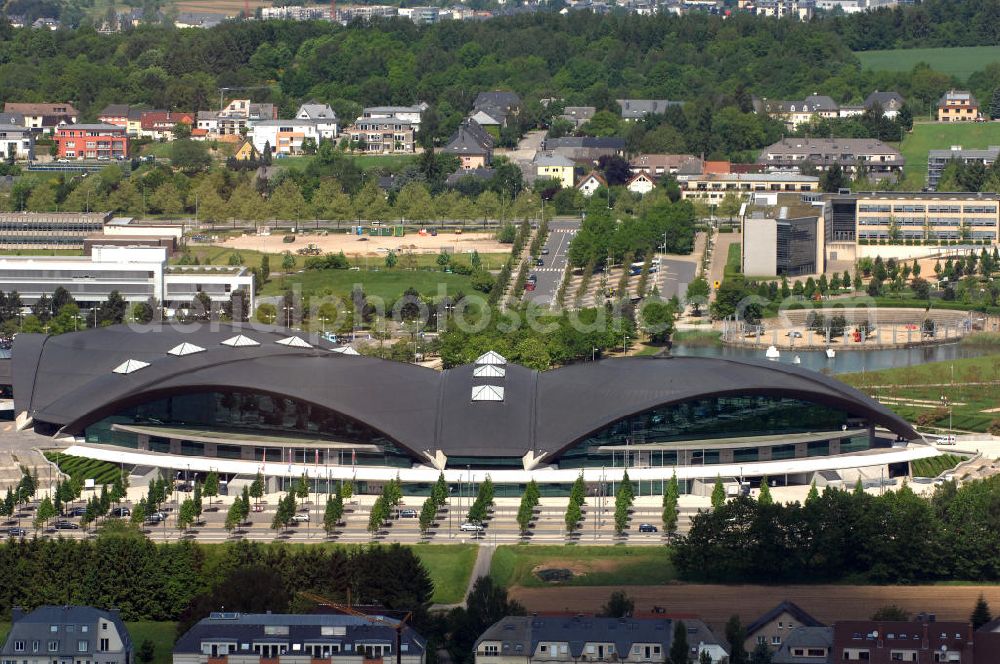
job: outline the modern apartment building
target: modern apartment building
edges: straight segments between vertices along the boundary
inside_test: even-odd
[[[682,198],[702,199],[716,204],[729,194],[744,196],[756,192],[792,193],[799,192],[814,192],[819,190],[819,178],[793,173],[705,173],[698,175],[678,175],[679,184],[681,188]]]
[[[396,118],[358,118],[354,125],[346,131],[352,147],[368,153],[414,153],[414,128],[409,121]]]
[[[820,273],[824,266],[823,222],[821,213],[810,216],[787,216],[785,208],[781,208],[777,214],[753,216],[744,219],[742,236],[743,246],[743,273],[752,276],[786,276],[790,277]]]
[[[104,233],[105,225],[113,218],[111,213],[50,212],[44,213],[20,212],[2,212],[0,216],[0,248],[7,249],[32,248],[55,248],[62,249],[83,248],[85,237]]]
[[[133,645],[128,631],[116,611],[105,611],[87,606],[42,606],[27,614],[18,607],[12,609],[12,626],[0,652],[0,663],[5,664],[81,664],[92,662],[96,664],[133,664]]]
[[[1000,195],[994,193],[870,192],[856,194],[856,237],[859,242],[878,240],[917,241],[968,241],[996,243],[997,239],[1000,203]]]
[[[362,119],[366,121],[375,120],[396,120],[406,122],[412,127],[415,132],[419,130],[423,113],[430,107],[426,103],[410,106],[385,106],[367,107],[362,110]]]
[[[836,165],[852,176],[864,173],[871,179],[895,179],[902,173],[905,161],[899,150],[877,140],[870,139],[820,138],[786,138],[761,150],[758,162],[772,170],[797,172],[808,165],[819,171],[825,171]]]
[[[930,150],[928,154],[928,165],[927,188],[936,192],[943,171],[950,161],[958,161],[966,165],[978,163],[988,167],[992,165],[1000,155],[1000,146],[991,146],[986,149],[965,149],[960,145],[955,145],[946,150]]]
[[[426,660],[426,641],[410,627],[403,627],[396,653],[396,619],[380,616],[370,618],[333,614],[247,614],[227,613],[214,613],[198,622],[176,642],[173,652],[173,664],[333,664],[379,664],[399,661],[403,664],[423,664]]]
[[[34,137],[31,131],[20,125],[8,124],[0,124],[0,160],[30,160],[34,158]]]
[[[129,139],[125,128],[115,125],[99,123],[97,124],[79,124],[61,125],[56,129],[54,138],[57,148],[57,153],[59,158],[74,159],[119,160],[128,157]]]

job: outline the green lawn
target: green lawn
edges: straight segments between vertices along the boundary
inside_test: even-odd
[[[669,550],[665,547],[591,546],[544,546],[508,545],[498,547],[492,559],[491,575],[498,584],[507,587],[515,586],[540,587],[551,585],[540,580],[532,571],[537,568],[569,568],[575,572],[574,578],[565,585],[583,586],[656,585],[668,583],[676,578]]]
[[[82,256],[83,252],[79,249],[34,249],[26,248],[24,249],[8,249],[0,250],[0,255],[11,256]]]
[[[936,477],[946,470],[953,468],[958,464],[966,459],[966,457],[950,454],[943,454],[941,456],[916,460],[911,463],[913,475],[921,477]]]
[[[987,64],[1000,61],[1000,46],[979,46],[969,47],[902,49],[856,52],[864,68],[879,71],[910,72],[916,64],[923,62],[928,64],[935,70],[965,80],[974,72],[983,70]]]
[[[1000,145],[1000,123],[915,123],[913,130],[905,136],[899,148],[906,161],[902,191],[918,191],[926,185],[928,152],[932,149],[947,149],[953,145],[960,145],[966,148],[986,148],[992,145]]]
[[[44,452],[45,457],[56,464],[62,472],[70,476],[80,475],[85,479],[94,479],[97,485],[112,484],[121,472],[121,468],[116,464],[104,461],[70,456],[53,452]]]
[[[873,396],[886,399],[886,406],[912,423],[920,416],[933,413],[942,396],[947,396],[951,403],[951,426],[957,430],[984,432],[991,423],[1000,418],[1000,413],[982,412],[998,407],[997,390],[980,383],[1000,380],[1000,353],[980,357],[922,364],[917,366],[889,369],[858,374],[845,374],[837,377]],[[949,418],[946,410],[942,408],[939,416],[932,425],[943,429],[949,426]]]
[[[274,277],[263,287],[261,295],[279,295],[293,284],[300,284],[304,295],[330,293],[343,298],[349,296],[355,284],[361,284],[368,298],[377,297],[389,302],[398,299],[407,288],[413,287],[422,295],[438,295],[440,285],[445,294],[454,294],[459,291],[469,294],[473,291],[470,277],[429,270],[382,269],[378,271],[350,270],[308,270],[285,277]]]
[[[455,604],[463,600],[477,555],[478,547],[470,544],[458,545],[421,545],[412,547],[414,552],[424,565],[434,582],[434,593],[432,603]]]
[[[172,660],[172,649],[174,644],[176,631],[176,622],[127,622],[126,626],[131,636],[136,651],[146,638],[154,643],[154,657],[151,664],[170,664]]]
[[[725,276],[742,272],[741,260],[742,258],[742,246],[740,242],[729,244],[726,264],[724,270]]]

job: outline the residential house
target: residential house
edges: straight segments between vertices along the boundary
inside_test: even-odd
[[[311,140],[314,145],[318,145],[319,139],[316,122],[312,120],[291,119],[293,120],[264,120],[255,122],[250,132],[254,148],[261,154],[269,150],[271,154],[286,156],[301,154],[304,141]]]
[[[590,120],[596,112],[596,108],[592,106],[568,106],[563,109],[563,113],[556,117],[560,119],[573,123],[574,128],[578,128]]]
[[[833,647],[833,627],[797,627],[785,636],[780,647],[772,653],[771,664],[827,664]]]
[[[644,173],[658,179],[665,175],[675,175],[684,164],[697,162],[697,172],[702,172],[702,161],[692,155],[678,154],[646,154],[635,157],[630,163],[630,169],[633,174]]]
[[[196,115],[196,129],[204,131],[208,135],[218,135],[218,113],[211,111],[198,111]]]
[[[774,650],[781,646],[786,636],[793,630],[799,627],[823,627],[824,625],[793,602],[785,600],[747,625],[745,631],[744,649],[750,652],[759,644],[764,644]],[[778,274],[773,271],[769,274]]]
[[[868,95],[864,101],[864,106],[865,110],[877,107],[881,108],[884,116],[890,119],[895,119],[905,103],[901,95],[893,91],[879,91],[877,90]]]
[[[996,618],[977,629],[974,634],[975,646],[975,664],[991,664],[995,662],[1000,662],[1000,618]]]
[[[30,129],[47,133],[52,133],[55,127],[64,124],[72,124],[77,122],[78,112],[72,105],[65,103],[18,103],[6,102],[4,106],[4,113],[17,113],[22,115],[24,119],[24,126]]]
[[[417,7],[401,7],[398,14],[403,17],[410,18],[416,25],[430,25],[436,23],[445,18],[450,18],[450,13],[445,11],[438,7],[428,6],[421,6]]]
[[[702,199],[712,203],[718,203],[728,194],[743,196],[756,192],[812,192],[819,191],[819,178],[793,173],[704,173],[696,175],[683,175],[679,173],[678,177],[682,198]]]
[[[32,22],[32,29],[45,29],[53,31],[57,30],[61,27],[61,23],[56,19],[48,17],[41,17]]]
[[[364,21],[370,21],[375,18],[386,18],[398,15],[398,7],[389,5],[351,5],[336,8],[336,20],[344,25],[356,19]]]
[[[776,18],[793,17],[803,21],[811,19],[815,11],[815,0],[756,0],[752,6],[752,13],[758,16],[774,17]]]
[[[245,139],[237,149],[234,154],[234,159],[238,161],[256,161],[260,159],[260,153],[256,148],[251,140]]]
[[[334,614],[246,614],[225,612],[211,614],[197,623],[177,640],[173,650],[173,664],[212,664],[222,661],[231,664],[298,664],[321,661],[342,664],[361,664],[386,661],[398,661],[402,664],[424,664],[426,660],[426,640],[409,626],[403,626],[399,640],[399,653],[396,652],[396,619],[385,616],[370,617]]]
[[[262,20],[293,20],[297,21],[326,20],[330,18],[330,9],[324,6],[278,6],[276,7],[263,7],[261,11],[261,16]]]
[[[42,606],[26,614],[18,607],[12,608],[12,625],[0,653],[3,664],[50,664],[54,662],[99,662],[103,664],[133,664],[133,644],[129,633],[117,611],[106,611],[87,606],[65,605],[61,606]]]
[[[562,155],[574,161],[590,165],[596,164],[601,157],[610,156],[620,156],[624,154],[625,146],[625,140],[617,137],[588,137],[567,137],[544,140],[542,146],[543,150]]]
[[[334,110],[327,104],[322,104],[312,100],[301,105],[295,115],[296,119],[303,120],[313,120],[316,124],[316,130],[319,138],[333,140],[338,136],[338,119]]]
[[[465,170],[484,168],[491,164],[494,144],[494,137],[472,119],[466,119],[461,123],[456,132],[442,150],[443,153],[456,155],[460,160],[460,169]]]
[[[120,160],[128,157],[129,139],[125,129],[116,125],[100,123],[96,124],[73,124],[60,126],[56,131],[54,139],[57,147],[57,154],[59,158],[76,159]]]
[[[25,27],[26,23],[26,17],[22,14],[7,14],[7,20],[12,28],[21,28]]]
[[[127,129],[130,109],[130,106],[126,104],[112,104],[105,107],[98,115],[98,122],[120,126]]]
[[[163,111],[149,111],[142,113],[140,135],[154,140],[174,141],[176,125],[186,125],[192,129],[195,124],[195,115],[190,113]]]
[[[230,136],[241,136],[252,128],[256,122],[266,120],[277,120],[277,107],[270,103],[253,103],[248,99],[237,99],[230,102],[225,109],[215,115],[215,134],[221,137]],[[200,112],[197,117],[198,127],[207,129],[211,135],[211,121],[207,116],[203,117]]]
[[[533,162],[536,178],[543,179],[557,179],[563,188],[570,188],[574,186],[575,180],[575,163],[564,156],[548,152],[539,151],[535,156]]]
[[[362,118],[366,120],[399,120],[408,123],[415,133],[419,131],[422,115],[429,107],[425,102],[414,106],[386,106],[368,107],[363,109]]]
[[[479,92],[473,104],[473,118],[475,119],[476,112],[482,111],[499,122],[502,127],[508,126],[514,118],[519,115],[522,102],[520,97],[515,93],[507,91]]]
[[[966,165],[981,164],[986,167],[991,166],[1000,156],[1000,146],[991,146],[986,149],[965,149],[960,145],[956,145],[947,150],[929,150],[928,159],[928,167],[927,186],[931,191],[936,191],[944,169],[950,161],[956,161]]]
[[[23,115],[19,113],[9,112],[0,112],[0,124],[5,125],[16,125],[21,127],[25,127],[25,119]]]
[[[621,117],[624,121],[629,122],[641,121],[648,115],[662,115],[671,107],[678,107],[683,105],[683,102],[678,101],[633,99],[618,99],[617,102],[621,109]]]
[[[787,128],[793,131],[802,125],[808,124],[817,118],[826,117],[839,117],[839,108],[830,97],[819,95],[812,95],[803,100],[780,101],[763,99],[754,101],[757,113],[765,113],[778,120],[784,122]]]
[[[834,624],[831,662],[867,662],[871,664],[893,664],[897,662],[916,662],[920,663],[943,662],[967,663],[973,661],[973,633],[970,623],[954,621],[935,621],[933,616],[920,616],[916,621],[876,621],[868,620],[840,621]]]
[[[595,171],[592,171],[582,178],[576,186],[577,190],[584,196],[588,198],[592,196],[600,187],[608,187],[606,180],[601,174]]]
[[[786,138],[763,149],[757,161],[772,171],[800,172],[807,165],[824,172],[836,164],[851,176],[865,174],[873,180],[889,179],[895,181],[902,173],[905,161],[899,150],[875,139],[815,138]]]
[[[496,118],[485,111],[480,110],[475,112],[468,118],[475,122],[497,140],[500,136],[500,131],[504,123],[503,116],[498,113]]]
[[[643,172],[639,172],[626,182],[625,186],[628,191],[642,195],[646,194],[652,191],[656,186],[653,177]]]
[[[0,124],[0,161],[7,160],[34,160],[34,134],[20,124]]]
[[[357,119],[354,125],[346,131],[352,148],[361,150],[367,153],[414,153],[414,130],[409,121],[395,118],[362,118]]]
[[[979,104],[970,91],[950,90],[941,97],[938,104],[937,118],[939,122],[959,122],[976,121],[980,119]]]

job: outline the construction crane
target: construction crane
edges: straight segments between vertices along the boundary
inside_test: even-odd
[[[310,591],[298,591],[299,595],[322,606],[328,606],[342,613],[367,620],[373,624],[388,627],[395,631],[395,664],[401,664],[402,640],[402,634],[405,628],[405,624],[412,616],[412,612],[407,612],[403,618],[395,621],[389,620],[382,616],[368,614],[353,608],[348,604],[342,604]]]

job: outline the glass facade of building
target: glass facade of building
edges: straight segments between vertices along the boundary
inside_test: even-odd
[[[818,404],[791,398],[759,395],[709,397],[659,407],[621,419],[589,435],[564,453],[559,460],[560,467],[610,467],[622,465],[623,451],[612,451],[600,448],[629,446],[630,466],[638,461],[643,465],[674,465],[683,462],[683,455],[669,449],[669,443],[676,443],[679,449],[689,450],[689,463],[698,465],[720,463],[720,452],[713,448],[712,439],[726,439],[839,430],[844,426],[857,424],[857,418],[846,412]],[[750,462],[760,460],[759,446],[749,442],[733,450],[734,461]],[[779,439],[771,447],[771,459],[793,458],[795,445],[783,445]],[[704,442],[704,449],[693,449],[692,442]],[[644,452],[642,446],[656,444],[656,448]]]
[[[138,448],[138,434],[113,430],[115,423],[153,427],[188,427],[214,433],[220,440],[215,457],[241,459],[241,446],[228,444],[224,440],[227,433],[237,440],[252,435],[268,436],[270,442],[289,436],[280,446],[270,446],[263,440],[249,456],[254,459],[306,463],[338,463],[408,467],[412,464],[411,456],[378,431],[362,423],[326,408],[289,398],[245,391],[191,393],[166,397],[127,408],[86,428],[86,442],[113,444]],[[150,436],[148,447],[153,452],[171,452],[171,439],[180,439],[180,455],[204,456],[206,443],[184,439],[183,433],[164,431],[162,436]],[[363,446],[377,446],[381,451],[350,450],[351,442]],[[324,441],[338,444],[336,449],[322,445]],[[302,439],[301,446],[294,444]]]

